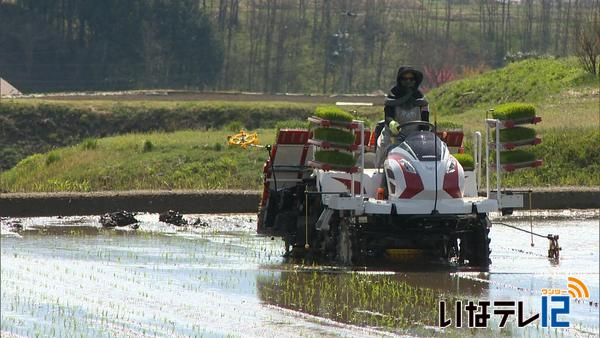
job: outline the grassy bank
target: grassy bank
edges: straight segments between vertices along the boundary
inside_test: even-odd
[[[585,73],[574,57],[564,59],[533,59],[509,64],[505,67],[490,71],[480,75],[450,82],[432,90],[428,95],[433,109],[444,115],[452,115],[461,114],[473,109],[484,110],[491,108],[495,105],[506,102],[529,102],[533,103],[552,102],[551,97],[566,91],[577,95],[578,91],[591,87],[598,89],[598,78]]]
[[[121,100],[117,97],[113,100],[81,100],[76,98],[72,100],[33,99],[5,100],[0,101],[0,171],[11,168],[19,161],[29,155],[48,151],[56,147],[73,145],[89,137],[102,137],[132,133],[194,129],[201,130],[219,129],[231,124],[251,128],[273,128],[279,121],[295,119],[304,121],[315,109],[317,103],[272,102],[196,101],[161,101]],[[370,107],[361,110],[361,115],[377,119],[381,108]]]
[[[247,128],[273,127],[277,121],[292,119],[305,119],[314,109],[314,105],[307,104],[275,102],[245,102],[241,103],[217,102],[155,102],[129,101],[125,102],[89,101],[63,101],[57,102],[33,100],[16,100],[8,101],[3,100],[0,104],[0,170],[11,168],[20,160],[30,154],[45,152],[57,147],[73,145],[89,137],[102,137],[136,132],[171,131],[186,129],[198,129],[203,130],[219,128],[234,122]]]
[[[172,133],[131,134],[100,139],[89,139],[77,145],[58,149],[47,153],[30,156],[10,170],[0,174],[0,190],[5,191],[84,191],[146,189],[257,189],[261,182],[261,168],[267,156],[266,150],[252,148],[245,150],[237,148],[229,148],[226,144],[226,135],[232,133],[224,131],[181,131]],[[273,131],[259,130],[259,134],[262,138],[273,139]]]
[[[42,154],[32,155],[10,170],[0,174],[0,190],[6,192],[92,191],[142,189],[260,189],[262,166],[267,157],[266,151],[254,148],[247,149],[229,148],[226,144],[226,136],[232,133],[227,131],[181,131],[172,133],[131,134],[100,139],[89,139],[77,145],[58,149]],[[566,186],[600,186],[600,154],[597,150],[600,145],[600,131],[591,128],[583,129],[548,131],[542,134],[543,141],[541,145],[532,148],[538,158],[544,158],[544,166],[538,169],[520,171],[504,175],[504,185],[511,187]],[[257,130],[263,144],[273,142],[274,129]]]

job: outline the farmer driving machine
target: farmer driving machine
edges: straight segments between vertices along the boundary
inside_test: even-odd
[[[354,120],[352,115],[336,107],[317,109],[316,116],[309,117],[310,129],[283,129],[278,131],[276,142],[269,151],[269,158],[263,167],[264,185],[258,220],[258,233],[283,237],[286,254],[295,257],[330,260],[349,265],[361,265],[384,260],[398,261],[407,258],[418,258],[430,261],[485,268],[490,264],[489,231],[491,224],[487,214],[496,211],[510,211],[523,206],[523,195],[501,193],[501,172],[505,170],[498,155],[496,164],[489,164],[490,155],[485,157],[487,168],[496,167],[496,192],[490,192],[490,170],[486,170],[485,196],[478,196],[479,189],[484,188],[481,177],[482,155],[482,138],[479,132],[474,133],[472,158],[464,153],[462,131],[437,131],[433,123],[413,121],[402,124],[402,130],[413,130],[406,133],[401,133],[387,151],[382,166],[375,163],[375,143],[382,126],[369,131],[363,121]],[[498,141],[502,125],[500,120],[488,119],[488,135],[496,134],[496,141],[484,143],[487,156],[490,146],[501,152],[503,144]]]

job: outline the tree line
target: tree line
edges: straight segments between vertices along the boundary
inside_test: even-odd
[[[0,5],[0,72],[13,74],[17,87],[21,80],[36,88],[55,89],[63,85],[69,89],[165,87],[272,92],[332,93],[337,92],[369,92],[387,88],[394,82],[396,68],[402,64],[411,64],[424,70],[429,88],[452,79],[503,65],[507,59],[524,56],[564,56],[576,54],[580,49],[578,41],[600,39],[600,0],[169,0],[109,0],[100,2],[81,0],[13,0]]]
[[[100,1],[78,0],[17,0],[0,2],[0,74],[19,88],[29,91],[44,90],[126,89],[145,87],[201,87],[213,84],[221,66],[222,49],[207,15],[201,10],[197,1],[189,0],[106,0]]]
[[[216,24],[218,35],[224,47],[224,65],[218,81],[218,88],[273,92],[368,92],[380,89],[386,90],[395,81],[395,73],[399,65],[411,64],[424,70],[429,88],[454,78],[501,66],[509,59],[523,57],[566,56],[575,54],[579,48],[578,43],[584,35],[600,39],[599,0],[344,0],[203,0],[202,5]]]

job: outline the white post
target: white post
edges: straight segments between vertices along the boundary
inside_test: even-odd
[[[476,188],[478,192],[481,185],[481,134],[478,130],[474,133],[473,148],[473,154],[475,163],[474,168],[476,171]]]
[[[489,139],[490,129],[489,125],[486,120],[486,198],[490,199],[490,175],[489,170],[490,172],[489,155]]]
[[[498,120],[495,120],[495,125],[496,133],[495,137],[496,153],[496,177],[498,209],[502,209],[501,196],[501,174],[500,151],[500,124]]]

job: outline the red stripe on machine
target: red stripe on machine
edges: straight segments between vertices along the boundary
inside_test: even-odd
[[[398,155],[393,154],[387,157],[395,161],[399,164],[405,179],[406,184],[406,188],[399,197],[403,199],[409,199],[413,197],[425,189],[421,179],[418,173],[412,173],[407,170],[402,163],[402,160],[407,160],[402,157]]]
[[[444,191],[454,198],[460,198],[461,194],[459,186],[458,165],[455,160],[453,159],[456,169],[450,173],[446,173],[444,177],[443,188]]]
[[[332,178],[344,184],[349,191],[351,190],[351,180],[337,177],[334,177]],[[360,181],[356,181],[355,179],[354,186],[354,192],[359,194],[361,187]]]
[[[301,157],[299,165],[301,167],[305,165],[307,155],[308,151],[308,145],[304,145],[303,149],[302,150]],[[303,176],[303,170],[299,170],[297,176],[298,179],[301,179]]]

